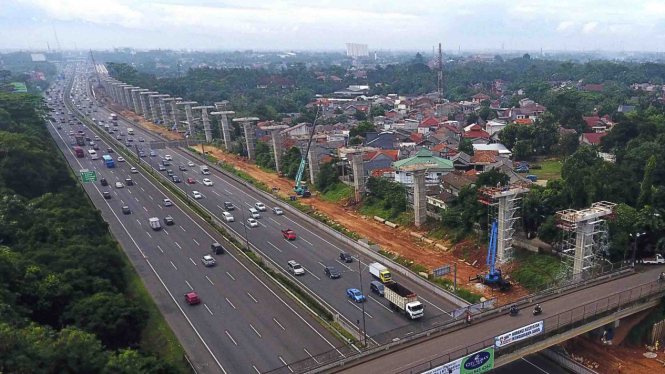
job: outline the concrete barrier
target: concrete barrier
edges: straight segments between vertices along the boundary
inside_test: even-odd
[[[400,225],[387,221],[385,221],[385,225],[386,225],[393,228],[396,228]]]
[[[433,244],[434,242],[434,240],[424,237],[423,236],[422,241],[423,241],[429,244]]]
[[[374,216],[374,220],[378,221],[379,222],[384,223],[386,220],[380,217],[376,216]]]
[[[435,247],[442,250],[447,252],[449,249],[449,248],[442,244],[438,243],[434,245],[436,246]]]
[[[416,238],[420,240],[423,238],[423,235],[420,234],[415,232],[411,232],[410,234],[411,236]]]

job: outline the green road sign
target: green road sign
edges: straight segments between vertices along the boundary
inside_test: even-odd
[[[80,171],[81,175],[81,179],[83,183],[96,182],[97,180],[97,175],[95,171],[89,171],[84,169]]]

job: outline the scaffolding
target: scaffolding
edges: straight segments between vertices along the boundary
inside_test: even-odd
[[[607,220],[614,218],[615,203],[602,201],[593,204],[590,208],[580,210],[568,209],[557,212],[557,227],[561,229],[563,234],[561,245],[561,251],[563,256],[561,278],[565,281],[571,280],[575,282],[592,277],[599,270],[603,256],[608,254],[608,231]]]
[[[512,257],[512,240],[517,224],[521,217],[517,213],[520,208],[520,203],[522,199],[521,195],[529,191],[527,185],[523,183],[516,183],[503,187],[499,185],[496,187],[484,187],[479,189],[478,201],[488,206],[488,224],[490,225],[496,221],[498,226],[497,233],[497,241],[496,260],[498,264],[505,264],[509,262]]]

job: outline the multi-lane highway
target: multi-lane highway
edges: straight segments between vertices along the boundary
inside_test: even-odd
[[[74,171],[85,169],[97,171],[99,177],[108,180],[108,187],[98,183],[84,183],[85,190],[110,226],[111,231],[120,242],[193,361],[199,372],[221,373],[239,373],[262,372],[333,349],[342,343],[284,294],[262,274],[228,248],[220,235],[206,228],[202,220],[180,208],[181,202],[173,198],[174,206],[164,206],[163,199],[168,197],[154,183],[139,172],[133,174],[131,162],[118,162],[118,154],[106,151],[118,146],[94,139],[94,133],[72,120],[70,124],[49,123],[50,131]],[[87,151],[84,158],[77,158],[72,151],[73,132],[84,131],[99,147],[99,160],[92,160]],[[202,256],[211,252],[211,245],[216,241],[226,247],[226,253],[214,256],[218,262],[215,267],[204,267],[201,261]],[[80,74],[69,78],[74,79],[72,96],[82,98],[85,86]],[[193,291],[201,297],[201,304],[189,306],[182,295]],[[67,93],[52,88],[51,105],[55,106]],[[158,231],[152,230],[147,220],[156,216],[164,228]],[[107,168],[101,155],[111,155],[115,160],[115,168]],[[166,226],[163,219],[167,216],[173,217],[174,225]],[[132,178],[133,186],[126,183],[127,178]],[[123,207],[129,207],[130,213],[123,212]],[[103,192],[109,192],[110,198],[105,198]]]

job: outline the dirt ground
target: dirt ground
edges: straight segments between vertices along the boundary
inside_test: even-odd
[[[583,361],[585,365],[594,367],[597,372],[605,374],[620,373],[617,368],[620,362],[622,366],[621,373],[628,374],[649,374],[665,372],[665,365],[657,360],[665,361],[665,354],[661,345],[656,358],[646,358],[643,354],[650,351],[645,347],[628,347],[602,344],[598,339],[593,339],[585,337],[577,337],[566,342],[565,347],[568,352],[573,354],[579,361]]]
[[[113,108],[118,111],[125,117],[132,120],[139,120],[140,125],[145,128],[153,132],[166,137],[172,140],[177,140],[184,139],[183,135],[177,132],[168,130],[164,127],[150,122],[145,120],[144,117],[135,114],[134,112],[117,107],[118,108]]]
[[[505,304],[529,293],[518,285],[509,293],[505,294],[498,291],[494,292],[488,287],[469,282],[469,278],[485,271],[486,247],[479,248],[473,243],[460,243],[451,250],[444,251],[420,241],[410,236],[410,232],[416,230],[411,228],[403,228],[393,229],[359,213],[355,207],[344,206],[325,201],[314,196],[304,201],[318,211],[332,218],[337,222],[375,243],[380,244],[382,249],[398,254],[403,257],[409,258],[431,270],[438,267],[456,262],[458,263],[457,274],[457,280],[458,284],[488,298],[497,297],[498,303]],[[269,186],[279,188],[278,194],[285,198],[293,194],[294,182],[286,178],[279,178],[276,173],[266,172],[254,164],[249,163],[246,158],[226,153],[212,146],[206,146],[205,151],[218,159],[223,160]],[[457,249],[465,245],[477,250],[471,250],[473,259],[469,263],[460,260],[462,251]],[[448,247],[448,243],[437,241]],[[472,266],[473,260],[477,260],[476,265]],[[428,234],[425,230],[419,234]],[[200,145],[196,150],[201,151]]]

